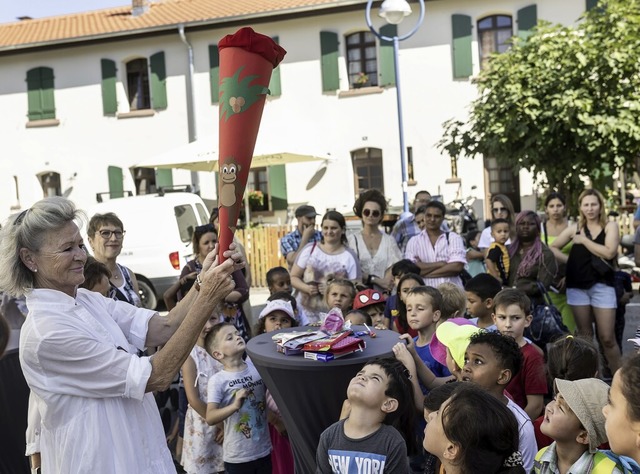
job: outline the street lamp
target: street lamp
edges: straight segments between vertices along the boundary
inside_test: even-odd
[[[367,25],[372,33],[383,41],[392,41],[394,53],[394,67],[397,97],[397,106],[399,133],[401,166],[403,198],[403,210],[406,214],[409,210],[407,191],[408,186],[407,169],[404,138],[399,70],[398,58],[399,54],[399,42],[410,37],[418,30],[422,23],[424,18],[424,0],[418,0],[420,7],[420,14],[417,22],[413,29],[406,34],[401,36],[388,37],[381,34],[373,27],[371,20],[371,11],[373,0],[368,0],[366,7],[366,19]],[[405,17],[411,14],[411,8],[406,0],[385,0],[380,7],[379,12],[379,16],[383,17],[390,24],[400,24]]]

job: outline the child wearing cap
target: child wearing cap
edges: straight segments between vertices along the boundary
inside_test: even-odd
[[[266,402],[269,409],[267,413],[267,417],[269,424],[269,433],[273,449],[271,454],[272,472],[278,474],[293,474],[294,470],[294,465],[292,451],[285,427],[278,409],[268,389],[266,390]],[[282,299],[274,299],[268,302],[260,313],[258,322],[256,325],[256,334],[260,334],[298,326],[294,314],[293,303]]]
[[[555,379],[556,398],[547,405],[541,428],[542,432],[555,440],[551,445],[540,450],[535,458],[533,472],[537,474],[576,473],[586,474],[593,473],[623,473],[616,466],[615,462],[597,449],[600,444],[607,441],[605,429],[605,418],[601,409],[606,405],[609,389],[607,384],[595,377],[573,381]]]
[[[294,327],[298,325],[295,316],[293,308],[291,303],[282,299],[275,299],[268,302],[260,313],[255,329],[256,334],[260,334],[286,328]]]
[[[388,329],[389,320],[385,319],[384,312],[386,297],[380,291],[372,289],[367,289],[357,293],[353,301],[353,309],[365,312],[369,317],[373,326],[377,329]]]
[[[444,322],[438,326],[435,333],[432,338],[429,349],[433,358],[438,362],[446,367],[453,376],[459,381],[462,379],[462,369],[464,366],[464,356],[471,336],[481,330],[469,320],[464,318],[453,318]]]

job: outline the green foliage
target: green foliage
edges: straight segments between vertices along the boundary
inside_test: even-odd
[[[240,66],[232,77],[223,77],[220,90],[221,97],[220,100],[220,117],[227,121],[231,115],[245,111],[259,99],[261,95],[269,94],[269,89],[259,84],[249,85],[259,75],[251,75],[245,76],[241,81],[239,78],[244,66]]]
[[[445,131],[437,146],[452,157],[484,155],[494,157],[501,163],[531,171],[541,184],[564,191],[569,196],[575,196],[584,186],[583,178],[590,178],[594,187],[603,187],[617,168],[631,169],[640,153],[640,16],[640,0],[611,0],[587,12],[578,24],[570,27],[540,22],[532,35],[524,41],[514,37],[510,51],[494,55],[475,81],[479,90],[479,98],[472,102],[468,122],[451,119],[443,124]]]

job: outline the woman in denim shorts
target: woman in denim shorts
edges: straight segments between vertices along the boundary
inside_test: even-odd
[[[578,335],[593,338],[593,321],[595,320],[599,341],[612,374],[619,368],[621,355],[614,333],[615,322],[616,298],[614,286],[614,272],[612,261],[616,256],[619,243],[619,231],[617,222],[608,222],[602,194],[594,189],[585,189],[579,197],[579,209],[580,215],[578,224],[570,226],[557,237],[551,247],[559,262],[566,261],[566,276],[567,300],[574,314]],[[570,241],[574,242],[568,257],[559,250]]]

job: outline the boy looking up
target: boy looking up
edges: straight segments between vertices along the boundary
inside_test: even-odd
[[[519,431],[519,450],[522,455],[525,472],[530,472],[537,450],[537,446],[532,422],[526,412],[504,394],[505,388],[513,376],[518,373],[522,364],[522,357],[519,347],[513,338],[505,336],[497,332],[482,331],[471,335],[465,354],[465,363],[462,372],[462,381],[475,383],[499,399],[512,411],[518,423]]]
[[[543,356],[540,350],[524,338],[524,331],[531,324],[532,316],[529,312],[531,306],[529,298],[520,290],[509,288],[499,291],[494,300],[494,308],[493,319],[499,332],[504,335],[514,338],[519,347],[523,357],[523,363],[520,371],[513,375],[505,389],[520,407],[524,409],[531,419],[535,420],[541,414],[544,404],[544,397],[548,392],[545,370],[545,364]]]
[[[224,420],[224,439],[223,456],[226,472],[241,473],[270,474],[272,469],[271,458],[271,443],[267,426],[265,387],[259,374],[251,362],[246,362],[242,359],[245,349],[245,341],[231,323],[220,323],[213,327],[205,340],[205,345],[208,352],[223,365],[223,369],[214,375],[208,382],[208,401],[206,413],[206,421],[211,426]]]
[[[479,327],[491,331],[497,330],[492,317],[494,302],[493,300],[497,293],[501,291],[502,287],[498,281],[490,275],[485,273],[477,275],[468,281],[465,286],[465,291],[467,299],[467,305],[466,309],[471,321]]]
[[[605,419],[601,408],[607,404],[609,386],[601,380],[594,378],[572,381],[555,379],[556,397],[546,406],[544,419],[540,427],[542,432],[555,440],[551,445],[540,450],[535,458],[533,473],[552,474],[605,472],[617,474],[623,472],[616,467],[615,462],[599,451],[598,446],[607,440],[605,429]]]
[[[509,237],[509,220],[498,218],[491,221],[491,234],[494,239],[488,250],[485,262],[487,268],[487,272],[497,279],[503,285],[507,285],[509,272],[510,263],[509,254],[505,245]]]

